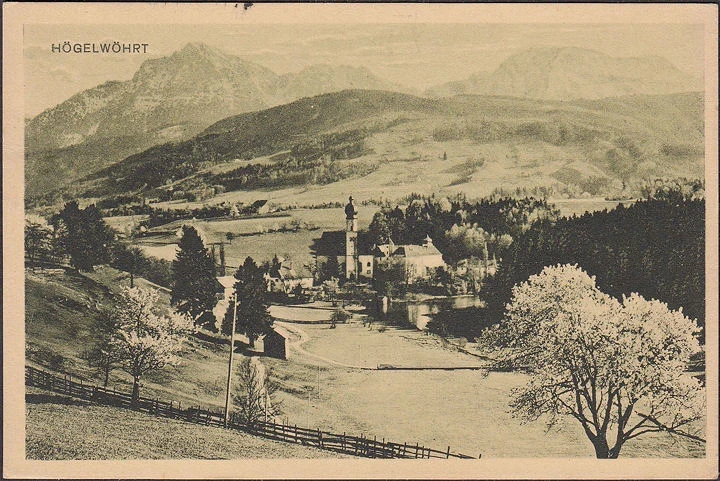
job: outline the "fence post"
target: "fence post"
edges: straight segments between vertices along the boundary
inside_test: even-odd
[[[450,446],[448,446],[447,450],[446,459],[449,459],[450,453]]]

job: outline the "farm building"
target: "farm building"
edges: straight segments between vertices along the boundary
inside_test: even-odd
[[[273,292],[282,292],[289,293],[299,286],[305,289],[309,289],[313,287],[314,278],[312,274],[303,267],[297,269],[293,268],[293,264],[291,260],[287,259],[281,259],[279,268],[268,273],[265,276],[268,287],[268,291]]]
[[[273,326],[272,330],[263,338],[263,344],[264,354],[267,356],[285,360],[289,359],[289,349],[288,342],[292,335],[286,330],[279,326]]]
[[[270,212],[270,205],[267,199],[262,199],[256,201],[251,205],[249,209],[251,213],[260,214],[265,214]]]

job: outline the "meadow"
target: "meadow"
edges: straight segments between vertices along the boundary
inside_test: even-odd
[[[250,458],[342,458],[347,456],[294,444],[273,441],[244,433],[143,414],[129,410],[92,404],[35,388],[28,388],[26,392],[26,455],[27,459],[58,460],[82,459],[89,460],[159,459],[227,459]]]
[[[148,255],[173,261],[176,255],[178,238],[174,232],[184,224],[193,225],[201,232],[207,242],[225,242],[225,253],[227,266],[238,267],[249,255],[257,262],[270,261],[275,255],[291,259],[299,267],[313,262],[311,248],[314,239],[319,239],[324,230],[343,230],[345,226],[345,214],[342,208],[329,208],[327,209],[295,209],[288,212],[286,216],[245,219],[230,219],[177,221],[159,228],[164,231],[169,230],[174,233],[136,239],[137,245]],[[379,207],[372,205],[360,207],[359,229],[366,229]],[[306,226],[311,225],[312,229],[305,227],[295,231],[276,232],[283,226],[290,226],[294,221]],[[228,232],[235,236],[231,241],[227,239]]]
[[[321,236],[323,231],[344,230],[344,212],[342,208],[309,209],[301,208],[287,211],[286,215],[275,217],[262,217],[246,219],[199,219],[174,222],[156,229],[172,233],[136,239],[136,244],[148,255],[172,261],[176,257],[178,237],[173,233],[184,224],[192,225],[202,232],[207,242],[225,242],[225,253],[227,266],[238,267],[248,255],[258,262],[271,260],[275,255],[293,260],[296,266],[303,266],[313,263],[312,247],[313,241]],[[619,201],[608,201],[602,198],[588,198],[584,199],[551,199],[563,216],[580,215],[586,212],[606,209],[610,210],[618,205]],[[358,228],[362,230],[368,227],[374,215],[380,208],[373,204],[359,206]],[[130,216],[122,219],[106,218],[117,228],[122,229],[126,222],[131,221]],[[284,226],[289,226],[294,223],[304,226],[298,230],[277,231]],[[342,201],[346,199],[341,193],[333,201]],[[230,242],[227,237],[228,232],[234,236]]]
[[[273,371],[284,389],[280,396],[288,419],[301,419],[312,427],[338,431],[359,431],[397,441],[444,447],[450,445],[453,451],[474,456],[495,457],[594,457],[594,451],[578,423],[568,419],[549,431],[542,421],[524,424],[509,412],[508,402],[513,389],[527,382],[525,374],[476,370],[360,370],[327,364],[314,358],[294,353],[289,362],[270,359],[263,360]],[[436,337],[413,330],[389,328],[383,332],[348,323],[331,330],[325,325],[300,325],[310,338],[302,347],[309,352],[350,364],[372,367],[382,364],[391,364],[399,367],[480,366],[483,360],[459,352]],[[663,433],[631,441],[624,448],[624,457],[694,457],[703,455],[696,444],[674,440]]]
[[[326,358],[339,363],[374,368],[381,364],[403,367],[481,367],[483,359],[463,353],[438,337],[410,329],[389,327],[381,332],[376,324],[371,329],[358,323],[348,323],[331,330],[327,324],[289,326],[295,330],[300,329],[306,334],[300,349],[291,348],[289,361],[260,357],[280,387],[274,402],[282,402],[283,419],[292,424],[357,435],[361,434],[442,449],[450,445],[454,452],[483,457],[593,457],[593,449],[577,424],[569,420],[558,429],[548,431],[542,422],[523,424],[509,413],[508,403],[512,389],[526,382],[524,374],[467,370],[372,370],[352,368],[321,360]],[[46,366],[56,360],[55,371],[66,371],[93,383],[101,383],[101,377],[90,369],[79,354],[92,343],[96,303],[105,303],[109,292],[129,283],[126,275],[110,268],[102,268],[87,276],[64,272],[28,274],[26,281],[26,346],[29,364]],[[28,438],[39,444],[35,452],[57,456],[85,456],[90,445],[81,440],[83,434],[99,428],[94,423],[119,424],[118,439],[105,440],[107,456],[171,457],[179,454],[130,443],[126,440],[146,432],[167,433],[171,430],[151,423],[169,423],[136,413],[123,413],[118,421],[109,409],[97,406],[56,406],[52,404],[28,405]],[[182,407],[199,406],[217,410],[223,406],[229,345],[200,335],[187,342],[180,366],[165,368],[142,379],[141,395],[183,402]],[[630,441],[622,454],[628,457],[703,456],[696,445],[658,434]],[[130,378],[120,371],[113,371],[109,386],[130,392]],[[55,434],[47,431],[57,428],[49,420],[55,411],[66,419],[82,420],[75,426],[68,421]],[[192,449],[188,457],[204,457],[206,451]],[[67,439],[79,438],[73,442],[69,452],[62,451]],[[203,446],[223,446],[221,441],[203,441]],[[191,425],[185,435],[189,436],[200,427]],[[161,302],[167,306],[168,294],[162,293]],[[236,357],[236,362],[249,353],[243,350]]]

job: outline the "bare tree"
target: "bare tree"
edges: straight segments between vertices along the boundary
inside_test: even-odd
[[[265,420],[271,420],[282,413],[281,404],[272,398],[277,389],[277,384],[270,379],[270,374],[259,362],[255,362],[250,358],[244,358],[240,364],[237,372],[238,378],[237,388],[233,396],[234,403],[242,422],[250,425]]]

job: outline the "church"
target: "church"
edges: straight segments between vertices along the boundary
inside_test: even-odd
[[[316,250],[316,267],[320,270],[326,269],[328,265],[337,266],[337,275],[349,280],[364,280],[369,281],[373,279],[377,261],[381,259],[387,259],[398,260],[404,264],[408,284],[415,279],[427,277],[437,268],[446,266],[441,253],[433,244],[431,238],[427,236],[422,245],[397,245],[392,242],[380,245],[372,244],[366,232],[358,232],[358,210],[351,195],[344,210],[345,216],[345,231],[325,231],[317,241]]]

